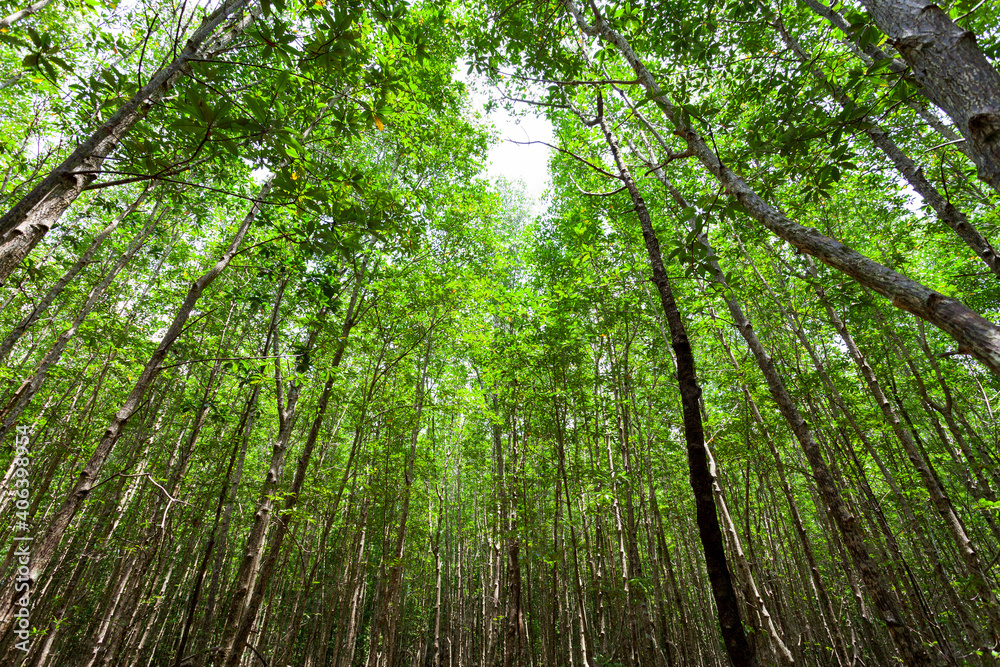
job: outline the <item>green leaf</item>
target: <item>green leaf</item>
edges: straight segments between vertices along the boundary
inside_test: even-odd
[[[23,48],[30,48],[28,43],[18,38],[11,35],[7,34],[0,33],[0,42],[9,44]]]
[[[871,75],[881,71],[889,68],[892,63],[892,58],[885,57],[875,62],[867,69],[866,74]]]
[[[288,71],[283,70],[277,74],[276,80],[275,91],[278,93],[284,91],[288,84],[290,79],[290,75]]]

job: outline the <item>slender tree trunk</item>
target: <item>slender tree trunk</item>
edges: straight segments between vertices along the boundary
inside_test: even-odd
[[[422,364],[415,391],[413,424],[410,437],[410,446],[405,465],[403,480],[402,504],[391,554],[392,566],[381,592],[377,598],[379,607],[374,613],[370,629],[370,645],[367,663],[369,667],[393,667],[393,654],[395,646],[395,620],[400,612],[400,603],[403,568],[403,559],[417,444],[421,426],[420,419],[424,404],[428,368],[432,346],[432,334],[430,328],[426,334],[427,340]]]
[[[931,665],[931,659],[904,618],[895,598],[884,581],[865,544],[863,533],[844,501],[809,427],[801,416],[775,367],[772,359],[763,347],[738,303],[726,295],[725,300],[738,330],[750,348],[768,384],[771,394],[792,431],[800,443],[810,465],[818,488],[828,510],[838,525],[856,568],[860,572],[881,616],[904,660],[911,665]],[[716,281],[728,291],[721,269],[713,262],[712,270]],[[687,204],[666,180],[667,187],[682,206]],[[708,239],[700,239],[703,244]]]
[[[297,504],[326,412],[335,376],[330,374],[324,386],[317,408],[317,412],[302,452],[290,491],[286,498],[281,514],[284,518],[278,521],[268,545],[253,590],[231,644],[225,644],[233,647],[227,662],[228,667],[237,667],[242,653],[240,649],[246,642],[255,621],[269,582],[273,575],[282,544],[290,528],[292,511]],[[329,366],[331,371],[338,367],[345,351],[351,329],[356,323],[355,317],[362,276],[358,275],[355,281],[355,286],[340,333],[338,347]],[[289,390],[289,405],[285,411],[289,413],[284,419],[290,420],[295,406],[292,400],[292,392]],[[308,355],[310,344],[305,351]]]
[[[904,427],[894,409],[882,390],[881,386],[865,356],[858,347],[846,326],[830,303],[823,288],[818,281],[819,275],[810,260],[809,268],[814,281],[814,288],[831,322],[846,346],[855,364],[866,383],[874,399],[919,475],[932,501],[950,533],[976,589],[979,602],[983,607],[993,629],[993,641],[1000,643],[1000,611],[997,607],[997,601],[978,552],[967,533],[964,524],[957,515],[950,499],[926,460],[917,447],[909,431]]]
[[[657,240],[647,208],[629,171],[625,166],[616,142],[604,118],[603,104],[598,97],[598,118],[602,132],[615,160],[619,173],[629,192],[639,218],[648,253],[653,275],[652,279],[657,288],[667,321],[676,360],[678,380],[681,395],[690,479],[696,502],[697,521],[707,569],[717,608],[718,620],[729,657],[736,667],[757,665],[756,659],[744,632],[739,607],[739,602],[734,589],[725,551],[724,541],[716,509],[699,405],[701,391],[696,378],[694,358],[683,321],[675,301],[669,279],[664,268]]]
[[[759,590],[744,552],[742,548],[737,530],[729,512],[722,489],[718,482],[715,467],[715,463],[710,449],[706,446],[708,454],[710,470],[715,481],[713,487],[719,512],[722,518],[722,523],[724,530],[729,536],[733,549],[734,559],[746,584],[750,598],[748,601],[758,614],[766,630],[779,665],[795,665],[795,660],[783,639]]]
[[[934,664],[903,615],[896,599],[887,585],[866,544],[863,530],[845,503],[832,474],[809,427],[801,415],[776,370],[772,359],[763,348],[743,313],[739,311],[739,318],[734,314],[736,326],[750,347],[767,381],[771,394],[803,449],[824,503],[839,528],[846,546],[884,623],[907,665],[921,666]]]
[[[558,448],[558,454],[559,470],[562,481],[562,487],[568,515],[574,567],[577,619],[580,635],[580,647],[583,667],[592,667],[591,658],[593,651],[586,615],[586,605],[584,597],[584,585],[580,571],[577,536],[573,518],[572,505],[565,462],[564,432],[562,416],[557,413],[556,434],[556,440]]]
[[[441,636],[442,614],[442,569],[441,542],[442,516],[444,509],[444,498],[439,493],[438,514],[434,540],[431,546],[431,552],[434,559],[435,580],[434,591],[435,592],[433,614],[433,657],[431,663],[431,667],[441,667]]]
[[[278,345],[278,332],[272,339],[274,355],[274,378],[279,426],[277,435],[273,440],[269,465],[263,481],[238,572],[234,581],[219,649],[218,664],[229,665],[231,661],[238,663],[242,655],[248,630],[244,633],[242,624],[247,614],[249,601],[252,595],[254,582],[259,573],[266,535],[270,524],[275,495],[284,466],[284,460],[294,424],[302,383],[295,377],[288,384],[286,397]],[[279,294],[283,294],[288,281],[284,279],[278,288]],[[311,348],[317,332],[313,330],[307,345]],[[257,619],[255,613],[249,622],[251,627]],[[280,306],[281,297],[276,300],[276,308]]]
[[[876,464],[897,501],[897,505],[920,544],[928,563],[932,564],[935,574],[957,613],[967,628],[972,627],[965,613],[965,603],[958,602],[957,595],[942,566],[936,549],[930,541],[923,527],[913,513],[910,501],[903,493],[896,482],[895,477],[883,461],[870,439],[855,418],[846,401],[827,372],[814,347],[810,342],[796,316],[785,309],[780,300],[758,271],[757,276],[784,316],[790,328],[794,330],[800,342],[811,358],[816,369],[826,386],[834,418],[843,417],[851,427],[855,435]],[[845,433],[842,437],[846,444],[850,440]],[[973,630],[973,640],[978,634],[978,630]]]
[[[362,565],[366,548],[368,503],[366,498],[362,505],[360,521],[361,527],[351,584],[350,603],[347,618],[347,623],[344,633],[342,658],[340,662],[334,661],[334,667],[349,667],[354,664],[354,656],[357,644],[357,636],[361,621],[361,614],[365,603],[366,579]]]

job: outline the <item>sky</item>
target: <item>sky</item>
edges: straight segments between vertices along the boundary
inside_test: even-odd
[[[511,181],[521,181],[526,191],[530,208],[533,213],[538,214],[544,210],[544,196],[550,185],[548,162],[551,149],[541,144],[528,145],[512,143],[536,141],[553,143],[552,125],[547,120],[528,113],[521,115],[513,114],[498,105],[489,113],[484,115],[486,120],[494,125],[498,134],[499,141],[492,146],[488,154],[487,175],[492,178],[502,176]],[[464,75],[464,71],[456,72],[456,78],[465,82],[469,87],[473,107],[481,111],[492,96],[498,97],[495,90],[491,91],[483,80],[476,80],[474,75]]]
[[[552,127],[546,119],[537,118],[531,115],[517,117],[512,115],[503,109],[496,109],[488,117],[496,126],[499,131],[500,141],[491,148],[488,155],[490,163],[487,172],[490,177],[501,176],[513,181],[522,180],[533,207],[539,204],[550,185],[548,162],[551,149],[540,144],[524,145],[511,142],[543,141],[552,144]]]

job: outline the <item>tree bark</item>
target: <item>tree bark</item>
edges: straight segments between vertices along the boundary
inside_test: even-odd
[[[742,548],[736,527],[732,519],[721,487],[716,474],[714,459],[710,450],[706,445],[709,461],[710,471],[716,480],[713,484],[713,491],[716,495],[717,507],[723,519],[723,526],[732,543],[735,560],[748,589],[749,602],[757,611],[770,639],[778,664],[785,665],[795,665],[795,660],[791,652],[785,643],[761,594],[752,573],[750,565]]]
[[[816,0],[804,0],[805,4],[814,12],[828,21],[846,36],[841,40],[868,68],[875,63],[888,60],[887,69],[892,73],[913,80],[908,67],[900,60],[893,58],[872,41],[862,47],[850,37],[846,37],[854,32],[853,27],[840,12]],[[955,148],[971,158],[971,151],[960,138],[951,126],[945,124],[927,105],[912,100],[906,102],[906,105],[948,142],[959,142],[954,144]]]
[[[29,16],[36,14],[46,7],[53,0],[39,0],[25,8],[12,13],[0,20],[0,29],[4,29],[8,28],[13,24]]]
[[[718,621],[730,660],[736,667],[755,666],[757,662],[744,631],[737,598],[727,560],[722,532],[715,504],[712,477],[709,467],[699,404],[701,389],[696,378],[695,361],[685,327],[663,264],[659,246],[646,205],[629,171],[623,162],[618,145],[604,118],[603,104],[598,97],[598,123],[613,156],[621,178],[629,192],[639,219],[651,266],[653,277],[667,321],[676,360],[678,381],[680,390],[691,487],[694,492],[698,527],[710,583],[717,607]]]
[[[228,667],[237,667],[242,653],[241,647],[247,640],[258,613],[268,585],[275,571],[277,561],[283,542],[289,531],[292,520],[291,513],[296,506],[304,483],[310,462],[326,412],[335,377],[330,373],[325,384],[317,407],[317,411],[302,451],[290,491],[286,497],[282,511],[283,519],[278,521],[270,540],[251,594],[232,642],[232,649],[227,662]],[[356,279],[353,293],[340,331],[339,344],[329,367],[331,371],[338,367],[346,349],[350,331],[356,323],[356,307],[361,286],[361,274]],[[288,411],[294,410],[294,405],[289,405]]]
[[[894,47],[911,68],[925,95],[949,115],[968,145],[980,179],[1000,193],[1000,75],[980,49],[973,33],[956,25],[941,7],[926,0],[861,0]]]

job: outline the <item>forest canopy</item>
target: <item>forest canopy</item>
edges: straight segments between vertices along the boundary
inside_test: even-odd
[[[0,0],[0,559],[0,665],[23,666],[569,667],[995,665],[1000,661],[1000,497],[1000,256],[991,244],[1000,225],[1000,6],[990,2],[906,0],[455,0],[127,0]],[[517,180],[486,177],[490,149],[499,139],[487,111],[539,117],[551,126],[548,195],[533,202]]]

